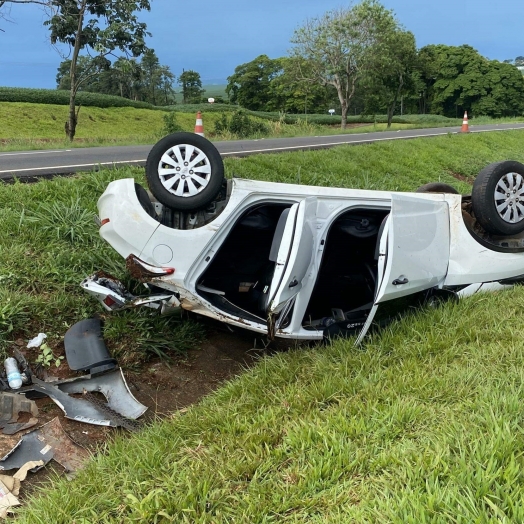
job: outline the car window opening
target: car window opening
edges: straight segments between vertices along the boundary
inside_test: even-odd
[[[196,287],[198,294],[223,311],[252,321],[265,323],[269,289],[275,269],[276,256],[284,230],[285,222],[291,205],[274,203],[261,205],[250,209],[238,220],[209,266],[198,281]]]
[[[315,285],[302,322],[303,327],[307,329],[323,330],[334,322],[364,320],[372,306],[376,291],[379,253],[378,246],[384,223],[390,210],[376,210],[354,209],[343,214],[334,221],[327,234],[323,255]]]

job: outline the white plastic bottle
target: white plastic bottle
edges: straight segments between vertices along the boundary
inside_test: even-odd
[[[22,385],[22,380],[21,375],[18,368],[18,364],[15,358],[10,357],[4,360],[4,366],[6,371],[7,377],[8,382],[11,389],[19,389]]]

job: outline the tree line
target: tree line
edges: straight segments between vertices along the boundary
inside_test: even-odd
[[[84,91],[119,96],[132,100],[146,102],[156,105],[176,105],[176,85],[180,86],[184,104],[190,104],[202,102],[205,91],[202,87],[202,81],[199,73],[192,70],[183,71],[178,78],[171,72],[169,66],[161,65],[154,49],[146,49],[140,58],[119,57],[112,62],[106,57],[91,57],[87,55],[79,56],[76,65],[77,76],[83,79],[77,91]],[[67,59],[60,63],[56,77],[57,88],[61,90],[71,90],[70,74],[71,60]]]
[[[523,56],[501,62],[485,58],[469,45],[458,46],[432,45],[417,49],[414,35],[400,24],[392,10],[388,10],[377,0],[363,0],[358,4],[330,11],[319,17],[307,21],[294,32],[290,56],[273,59],[263,54],[250,62],[239,65],[228,79],[226,91],[230,102],[252,110],[304,113],[321,112],[334,109],[341,115],[342,127],[346,126],[348,114],[387,114],[389,126],[395,113],[432,113],[455,118],[468,110],[472,115],[507,116],[524,113],[524,78],[516,66],[524,65]],[[75,102],[78,91],[93,91],[161,105],[174,104],[174,85],[176,78],[167,66],[161,65],[154,51],[146,46],[145,40],[150,34],[138,17],[139,11],[150,10],[150,0],[0,0],[0,19],[9,4],[41,4],[49,15],[43,24],[49,27],[51,44],[65,44],[70,54],[59,66],[57,78],[58,88],[70,90],[69,118],[65,125],[66,134],[72,140],[75,134],[79,108]],[[178,80],[186,103],[201,102],[204,92],[199,72],[183,71]]]
[[[524,57],[502,62],[485,58],[469,45],[455,46],[429,45],[417,50],[414,35],[402,27],[393,13],[375,0],[365,0],[349,8],[330,11],[318,18],[309,20],[295,32],[292,40],[293,46],[289,56],[275,59],[262,55],[247,63],[239,65],[228,79],[226,91],[231,101],[251,110],[295,112],[325,112],[333,107],[341,114],[343,128],[348,114],[387,114],[389,126],[394,113],[429,113],[452,117],[462,116],[465,110],[474,115],[485,115],[495,117],[518,115],[524,113],[524,76],[515,66],[524,65]]]

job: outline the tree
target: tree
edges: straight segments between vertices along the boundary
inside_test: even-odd
[[[50,0],[51,18],[43,23],[50,27],[52,44],[60,42],[69,45],[72,51],[70,67],[70,93],[69,116],[65,126],[66,134],[72,142],[75,136],[78,113],[76,109],[76,95],[83,83],[96,73],[93,67],[79,75],[77,68],[80,51],[84,49],[95,53],[99,60],[113,54],[118,50],[126,54],[130,53],[134,56],[140,56],[145,50],[146,25],[138,21],[135,11],[150,10],[149,0],[112,0],[104,3],[97,0]]]
[[[281,71],[269,82],[268,101],[266,105],[266,110],[271,111],[278,111],[292,113],[313,113],[324,112],[336,102],[337,96],[336,92],[332,86],[324,87],[314,83],[309,82],[300,78],[300,71],[307,71],[309,66],[302,60],[288,57],[284,57],[279,59],[281,66]]]
[[[202,84],[199,72],[191,70],[184,71],[179,78],[179,83],[182,87],[183,103],[188,104],[200,103],[205,90],[202,89]]]
[[[485,73],[482,77],[481,84],[482,93],[478,98],[471,103],[471,109],[474,114],[491,116],[493,117],[514,116],[522,114],[524,110],[524,80],[521,73],[512,65],[506,64],[494,60],[488,62],[488,66]]]
[[[103,2],[96,0],[0,0],[0,17],[6,12],[2,10],[8,4],[38,4],[44,6],[49,12],[49,19],[43,23],[51,28],[51,44],[62,43],[69,45],[71,54],[70,65],[70,97],[69,116],[65,126],[66,133],[71,141],[75,137],[78,113],[76,106],[76,95],[82,85],[95,75],[101,59],[113,54],[118,50],[127,55],[140,56],[146,48],[144,39],[147,34],[145,23],[139,23],[135,11],[150,10],[150,0],[110,0]],[[82,49],[93,52],[98,61],[94,60],[91,67],[81,72],[77,71],[79,56]]]
[[[385,108],[388,120],[387,124],[389,129],[398,103],[399,103],[404,95],[410,94],[414,83],[412,73],[416,63],[417,53],[414,35],[410,32],[401,29],[391,20],[385,19],[386,25],[379,33],[376,44],[369,50],[368,65],[363,75],[362,86],[365,90],[366,100],[366,110],[374,112]]]
[[[126,57],[119,57],[112,66],[113,74],[118,86],[120,96],[131,99],[136,99],[135,92],[135,87],[141,76],[141,70],[140,66],[135,59],[129,59]]]
[[[280,59],[271,59],[266,55],[261,55],[250,62],[242,64],[236,67],[234,74],[228,77],[228,83],[226,87],[226,92],[231,102],[251,110],[266,110],[266,107],[271,97],[270,90],[270,84],[273,79],[282,72],[282,64]]]
[[[376,0],[363,0],[360,4],[344,9],[329,11],[319,18],[308,20],[303,27],[296,30],[291,41],[294,45],[292,55],[311,65],[308,72],[302,71],[302,79],[324,86],[332,86],[336,89],[341,109],[342,121],[342,128],[346,127],[349,104],[355,93],[357,82],[368,65],[371,49],[376,43],[381,27],[385,27],[388,20],[391,26],[396,25],[392,12],[387,10]]]
[[[160,92],[163,97],[162,103],[165,105],[172,105],[176,104],[175,93],[173,87],[176,77],[170,70],[169,66],[160,66],[158,73],[157,80],[158,91]]]
[[[160,68],[160,62],[153,49],[147,49],[142,57],[141,61],[142,79],[146,93],[146,97],[152,104],[156,105],[157,96],[156,89],[159,82]]]

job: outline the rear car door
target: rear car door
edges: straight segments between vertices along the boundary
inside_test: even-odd
[[[312,269],[316,247],[316,226],[317,198],[310,197],[292,206],[289,212],[276,258],[276,266],[270,286],[267,314],[269,319],[275,320],[280,313],[280,320],[293,304],[295,298],[302,288],[306,279],[312,276]],[[274,326],[278,327],[278,321]]]

